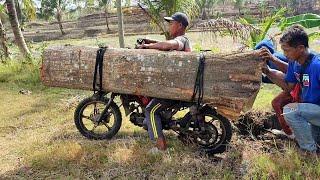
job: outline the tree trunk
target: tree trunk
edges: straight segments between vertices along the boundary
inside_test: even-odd
[[[206,8],[204,8],[206,7],[202,8],[202,12],[201,19],[203,20],[207,19]]]
[[[20,6],[20,4],[18,0],[13,0],[15,1],[17,16],[19,22],[21,26],[21,27],[20,27],[22,31],[24,31],[23,26],[22,28],[24,22],[23,21],[23,14],[22,10]]]
[[[27,46],[24,38],[20,28],[15,7],[13,0],[6,0],[6,4],[8,13],[9,19],[12,29],[15,39],[15,43],[16,43],[20,51],[21,51],[25,58],[30,59],[31,55],[29,50]]]
[[[9,58],[9,53],[7,45],[5,30],[3,25],[2,22],[1,17],[0,20],[0,42],[5,58],[5,59]]]
[[[60,30],[63,36],[64,35],[66,34],[63,29],[62,22],[62,11],[60,7],[60,3],[57,8],[57,12],[56,16],[59,26]]]
[[[118,22],[118,26],[119,42],[120,48],[124,48],[124,35],[123,20],[122,8],[121,4],[121,0],[117,0],[117,8]]]
[[[108,33],[110,31],[108,19],[108,8],[106,4],[105,7],[104,7],[106,19],[107,31]]]
[[[198,67],[199,57],[199,53],[188,53],[176,51],[167,52],[163,51],[138,49],[108,49],[104,55],[103,78],[103,87],[105,91],[127,94],[131,94],[177,100],[190,101],[192,96]],[[204,76],[204,102],[209,103],[213,106],[217,107],[219,112],[232,119],[237,118],[241,111],[244,111],[251,107],[260,87],[261,75],[260,67],[262,66],[263,62],[254,57],[252,52],[227,55],[217,55],[210,53],[205,54],[206,60]],[[45,85],[79,89],[92,90],[93,75],[95,64],[97,48],[70,46],[54,47],[45,49],[41,75],[42,81]]]

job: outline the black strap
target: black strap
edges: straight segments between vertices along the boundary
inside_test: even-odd
[[[203,89],[204,87],[204,73],[205,61],[205,57],[203,53],[201,53],[199,59],[199,64],[197,72],[196,80],[195,82],[194,89],[192,97],[192,99],[190,100],[194,101],[197,94],[198,94],[198,98],[197,100],[198,108],[202,102],[204,93]]]
[[[94,93],[98,91],[102,91],[103,90],[102,85],[103,68],[103,62],[104,54],[106,50],[106,47],[100,47],[97,51],[95,67],[94,75],[93,80],[93,89]],[[97,83],[97,77],[99,74],[99,83]],[[98,85],[98,89],[97,87]]]

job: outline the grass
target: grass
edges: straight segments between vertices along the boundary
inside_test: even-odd
[[[171,133],[167,133],[169,149],[166,153],[158,155],[151,155],[146,153],[152,145],[145,131],[133,126],[128,119],[124,119],[120,132],[110,141],[91,141],[81,136],[74,126],[73,113],[78,102],[85,97],[91,95],[91,92],[85,91],[43,87],[40,82],[38,61],[33,65],[22,64],[16,61],[12,61],[0,65],[0,179],[73,179],[77,178],[84,179],[218,179],[236,179],[240,178],[249,179],[317,179],[320,174],[320,160],[309,156],[302,156],[296,151],[296,147],[289,141],[282,141],[283,147],[279,148],[272,141],[270,145],[262,144],[266,142],[251,141],[234,136],[229,151],[223,154],[209,157],[197,153],[192,147],[188,147],[183,144]],[[263,84],[254,104],[254,110],[271,110],[270,101],[281,90],[275,86],[268,84]],[[33,52],[46,46],[66,43],[82,45],[97,45],[97,39],[86,39],[84,40],[75,40],[55,41],[37,44],[32,44]],[[225,50],[227,44],[220,45],[216,40],[201,42],[202,35],[191,34],[191,39],[203,47],[211,47],[218,43],[217,49]],[[106,37],[105,41],[117,47],[117,38]],[[137,36],[132,36],[125,40],[132,45]],[[32,93],[20,94],[20,90],[28,90]],[[147,35],[151,38],[158,38],[158,35]],[[41,51],[37,55],[41,57]],[[258,151],[255,147],[261,147]],[[269,148],[273,149],[270,154]]]

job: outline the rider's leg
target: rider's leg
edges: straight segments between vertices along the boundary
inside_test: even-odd
[[[162,131],[162,125],[161,121],[160,112],[164,110],[166,108],[171,105],[171,102],[155,98],[147,105],[145,112],[146,118],[146,124],[147,122],[149,136],[151,140],[156,140],[156,144],[159,149],[164,150],[167,148],[165,138]]]

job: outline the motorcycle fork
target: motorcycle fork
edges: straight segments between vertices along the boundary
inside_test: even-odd
[[[97,122],[100,123],[105,119],[107,119],[108,114],[109,116],[108,110],[116,95],[113,93],[111,93],[111,96],[108,101],[105,108],[104,109],[101,113],[100,117],[98,118]],[[100,98],[102,98],[102,96],[100,93]]]

